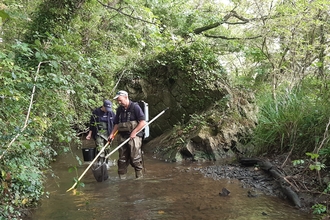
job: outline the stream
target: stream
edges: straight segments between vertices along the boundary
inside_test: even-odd
[[[57,161],[52,164],[53,171],[57,177],[48,177],[45,187],[46,193],[39,206],[32,213],[28,220],[43,220],[47,219],[56,220],[87,220],[100,219],[117,220],[122,219],[126,220],[185,219],[257,220],[278,220],[282,219],[289,220],[312,220],[311,214],[305,213],[295,208],[287,201],[274,197],[262,195],[252,198],[248,196],[248,189],[244,189],[238,180],[214,180],[203,176],[200,172],[194,169],[198,168],[214,164],[193,162],[171,163],[158,160],[149,155],[144,155],[145,175],[143,179],[135,179],[133,168],[129,166],[127,180],[119,180],[117,173],[117,167],[115,161],[118,156],[117,154],[111,155],[111,159],[114,163],[109,170],[109,180],[97,183],[90,169],[81,180],[86,186],[66,192],[74,183],[73,178],[78,178],[88,166],[87,161],[80,165],[76,159],[77,154],[83,162],[82,151],[76,147],[72,147],[72,152],[57,156]],[[231,192],[228,196],[224,197],[219,194],[224,186]],[[68,171],[71,166],[77,166],[77,173]],[[89,144],[93,145],[92,141],[88,142],[84,140],[83,147]]]

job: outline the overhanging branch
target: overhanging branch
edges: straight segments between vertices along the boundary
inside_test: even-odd
[[[99,3],[106,8],[113,10],[119,13],[132,19],[138,20],[146,23],[155,25],[157,24],[143,19],[140,19],[142,18],[132,16],[132,12],[133,14],[134,10],[132,10],[131,14],[128,14],[122,11],[123,8],[120,7],[118,8],[113,7],[109,5],[103,3],[98,0]]]
[[[252,37],[243,37],[245,38],[232,37],[220,36],[214,35],[204,34],[205,37],[214,38],[216,38],[228,40],[233,40],[248,39],[252,39],[261,38],[262,36],[260,35]]]
[[[205,31],[213,29],[220,26],[220,25],[225,24],[231,25],[244,24],[248,23],[252,21],[258,20],[267,19],[267,17],[255,18],[248,19],[243,17],[243,16],[238,15],[236,11],[233,10],[226,15],[225,15],[222,21],[218,22],[205,26],[195,29],[194,32],[196,34],[200,34]],[[238,19],[238,21],[234,22],[229,22],[229,19],[233,17]],[[216,38],[220,38],[227,39],[223,37],[218,36],[220,37],[213,37]],[[261,36],[257,36],[256,39],[257,38]],[[254,38],[250,38],[253,39],[255,39]]]
[[[225,16],[224,17],[222,21],[211,24],[200,28],[195,29],[194,32],[195,34],[199,34],[203,32],[217,27],[223,24],[232,16],[232,12],[231,12]]]

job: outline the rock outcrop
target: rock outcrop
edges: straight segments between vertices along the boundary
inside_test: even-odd
[[[257,122],[256,115],[257,110],[254,104],[254,93],[241,89],[230,88],[228,84],[218,76],[210,77],[206,80],[196,79],[194,75],[177,72],[166,69],[149,75],[149,77],[131,75],[121,82],[122,88],[128,91],[132,100],[145,100],[149,105],[149,118],[151,119],[168,106],[169,110],[150,126],[150,137],[144,145],[144,151],[153,152],[158,158],[173,161],[178,161],[186,159],[197,160],[218,160],[233,155],[233,151],[240,152],[240,144],[244,139],[252,130]]]

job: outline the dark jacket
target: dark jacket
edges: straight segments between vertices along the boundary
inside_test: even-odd
[[[118,124],[122,122],[127,122],[128,120],[128,112],[130,112],[129,121],[136,121],[138,122],[142,120],[145,120],[145,115],[139,104],[135,102],[129,101],[129,105],[126,111],[123,106],[119,106],[116,112],[116,116],[114,122],[114,124]],[[130,134],[130,132],[118,132],[121,136],[125,138],[129,136]],[[144,131],[142,131],[138,133],[137,136],[142,137],[144,136]]]
[[[89,129],[92,130],[92,135],[93,139],[95,139],[99,129],[100,129],[99,125],[101,120],[101,117],[103,117],[107,118],[106,123],[107,121],[107,131],[109,136],[113,128],[115,115],[113,111],[107,112],[106,113],[101,110],[101,107],[100,107],[93,110],[90,120],[90,125]]]

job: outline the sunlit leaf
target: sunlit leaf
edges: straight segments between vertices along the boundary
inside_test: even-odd
[[[2,19],[2,21],[4,21],[10,17],[8,13],[7,14],[4,10],[0,10],[0,16]]]

